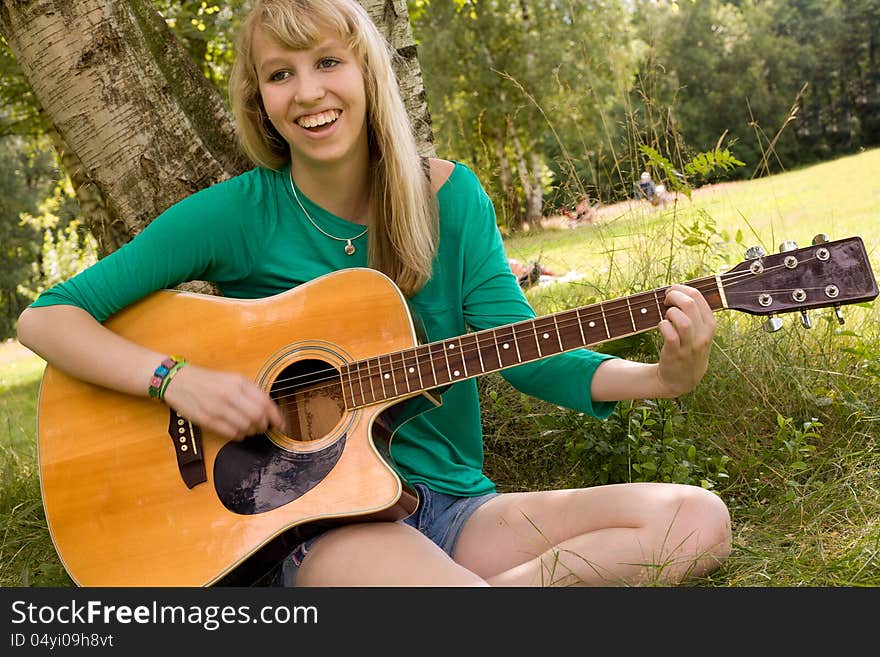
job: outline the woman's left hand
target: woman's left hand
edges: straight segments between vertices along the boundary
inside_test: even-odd
[[[665,397],[675,397],[691,391],[706,373],[711,346],[717,323],[711,309],[702,294],[692,287],[676,284],[668,287],[664,303],[669,307],[658,327],[664,341],[657,367],[657,376]]]

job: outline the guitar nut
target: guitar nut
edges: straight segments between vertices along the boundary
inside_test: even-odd
[[[772,304],[773,300],[771,295],[765,293],[758,296],[758,300],[759,304],[764,307],[768,307]]]
[[[792,294],[793,300],[797,302],[803,302],[806,298],[806,292],[802,289],[795,289]]]
[[[827,285],[824,290],[827,297],[832,298],[836,298],[839,294],[839,289],[834,285]]]
[[[185,444],[184,444],[180,446],[180,450],[184,452],[188,450],[188,446]]]
[[[796,257],[790,255],[785,257],[784,264],[786,268],[793,269],[797,267],[798,261]]]
[[[757,275],[763,273],[764,269],[763,264],[759,259],[750,265],[749,269],[752,274]]]
[[[816,254],[817,259],[821,261],[827,261],[830,257],[830,253],[827,248],[822,247],[822,248],[817,249]]]

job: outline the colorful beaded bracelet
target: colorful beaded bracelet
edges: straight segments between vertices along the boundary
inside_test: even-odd
[[[173,355],[164,359],[156,369],[150,381],[149,390],[149,396],[160,401],[164,399],[165,390],[173,377],[179,370],[187,364],[182,356]]]

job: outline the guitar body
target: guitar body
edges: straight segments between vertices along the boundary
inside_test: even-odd
[[[237,583],[236,573],[259,576],[301,540],[340,522],[402,518],[414,511],[415,499],[395,472],[387,454],[396,419],[401,420],[400,399],[349,410],[339,395],[338,369],[347,362],[414,346],[417,339],[405,300],[390,280],[373,270],[353,269],[333,273],[282,294],[258,300],[238,300],[166,290],[154,293],[108,320],[106,326],[120,335],[165,354],[180,353],[199,366],[242,373],[286,404],[290,380],[298,387],[295,409],[288,414],[296,426],[289,437],[276,432],[231,443],[206,430],[195,442],[191,424],[157,401],[123,394],[77,380],[49,366],[44,374],[39,399],[38,440],[42,493],[49,530],[65,567],[78,586],[203,586],[218,583]],[[189,487],[179,460],[200,453],[206,480]]]

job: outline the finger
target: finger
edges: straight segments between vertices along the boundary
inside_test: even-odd
[[[286,432],[286,423],[284,414],[278,405],[262,390],[254,385],[250,384],[246,390],[246,394],[250,405],[248,409],[252,414],[252,418],[258,422],[258,426],[262,427],[262,431],[268,430],[269,426],[273,426],[278,429]]]
[[[692,342],[694,337],[694,323],[691,317],[675,305],[667,310],[666,317],[666,321],[670,322],[676,333],[680,344]]]
[[[684,294],[693,301],[694,307],[699,314],[700,319],[707,325],[714,328],[716,322],[714,314],[708,302],[702,293],[690,286],[677,284],[673,286],[675,290]]]
[[[676,329],[670,321],[665,319],[658,324],[658,328],[663,338],[665,346],[677,349],[680,347],[680,338]]]

